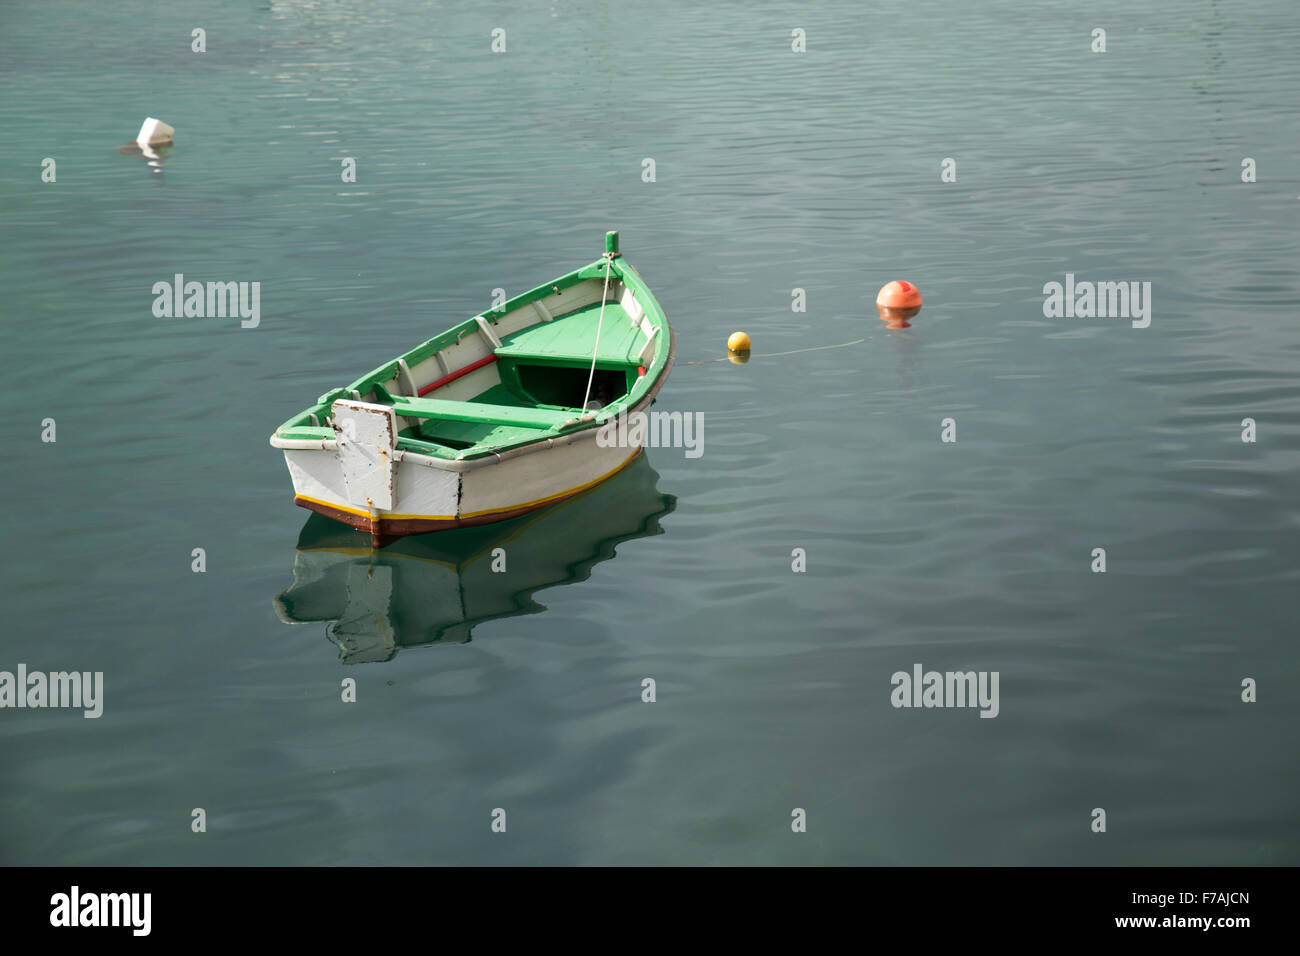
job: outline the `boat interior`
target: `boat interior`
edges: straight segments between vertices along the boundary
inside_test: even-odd
[[[287,423],[278,433],[285,437],[321,432],[330,425],[330,405],[339,397],[390,405],[398,416],[398,447],[443,458],[468,458],[528,443],[586,424],[582,416],[589,375],[592,383],[585,411],[617,414],[645,391],[641,379],[652,369],[656,375],[664,364],[658,335],[666,325],[656,303],[649,310],[641,304],[650,294],[623,283],[616,272],[607,289],[597,263],[506,303],[499,313],[486,312],[421,345],[349,386],[323,395],[315,407]]]
[[[501,338],[501,345],[493,350],[493,361],[469,374],[476,379],[465,398],[413,398],[393,396],[395,411],[407,421],[398,436],[462,451],[480,446],[498,447],[536,439],[538,431],[557,429],[581,416],[588,378],[592,379],[588,412],[623,402],[636,384],[640,364],[636,340],[642,337],[617,304],[606,304],[594,374],[592,368],[599,308],[598,302],[549,323],[537,324]]]

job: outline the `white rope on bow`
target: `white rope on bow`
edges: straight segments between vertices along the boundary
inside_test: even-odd
[[[610,273],[610,267],[613,259],[606,257],[606,271],[604,287],[603,291],[596,338],[593,353],[592,362],[581,414],[586,415],[592,384],[594,379],[594,373],[597,357],[605,307],[608,292]]]

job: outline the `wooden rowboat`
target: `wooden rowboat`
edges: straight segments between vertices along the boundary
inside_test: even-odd
[[[371,534],[374,548],[406,535],[508,520],[579,494],[617,473],[641,452],[640,446],[622,447],[594,440],[602,421],[647,410],[665,381],[675,358],[670,324],[638,272],[619,255],[617,232],[610,232],[602,258],[462,322],[342,388],[333,389],[274,431],[270,445],[283,450],[294,488],[296,504]]]

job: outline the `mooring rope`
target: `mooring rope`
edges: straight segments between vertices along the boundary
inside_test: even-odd
[[[780,357],[814,351],[842,348],[860,344],[866,341],[866,337],[854,341],[838,344],[804,348],[778,353],[753,354],[750,358],[765,358]],[[727,357],[697,361],[689,361],[681,364],[694,365],[711,364],[717,362],[730,361]]]
[[[582,408],[582,415],[586,414],[587,406],[594,377],[594,371],[596,363],[606,301],[608,292],[610,273],[610,268],[612,264],[612,258],[606,257],[606,272],[597,331],[593,353],[592,362]]]

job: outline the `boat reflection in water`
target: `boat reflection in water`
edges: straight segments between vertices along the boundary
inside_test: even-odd
[[[400,648],[469,642],[474,626],[482,622],[546,610],[531,597],[542,588],[586,580],[595,565],[614,556],[618,543],[663,532],[658,520],[675,508],[675,498],[657,491],[658,476],[643,454],[621,472],[586,493],[546,509],[510,521],[406,537],[381,550],[372,550],[368,535],[313,513],[300,533],[291,586],[274,600],[276,612],[285,623],[327,622],[327,637],[339,647],[344,664],[390,660]]]

